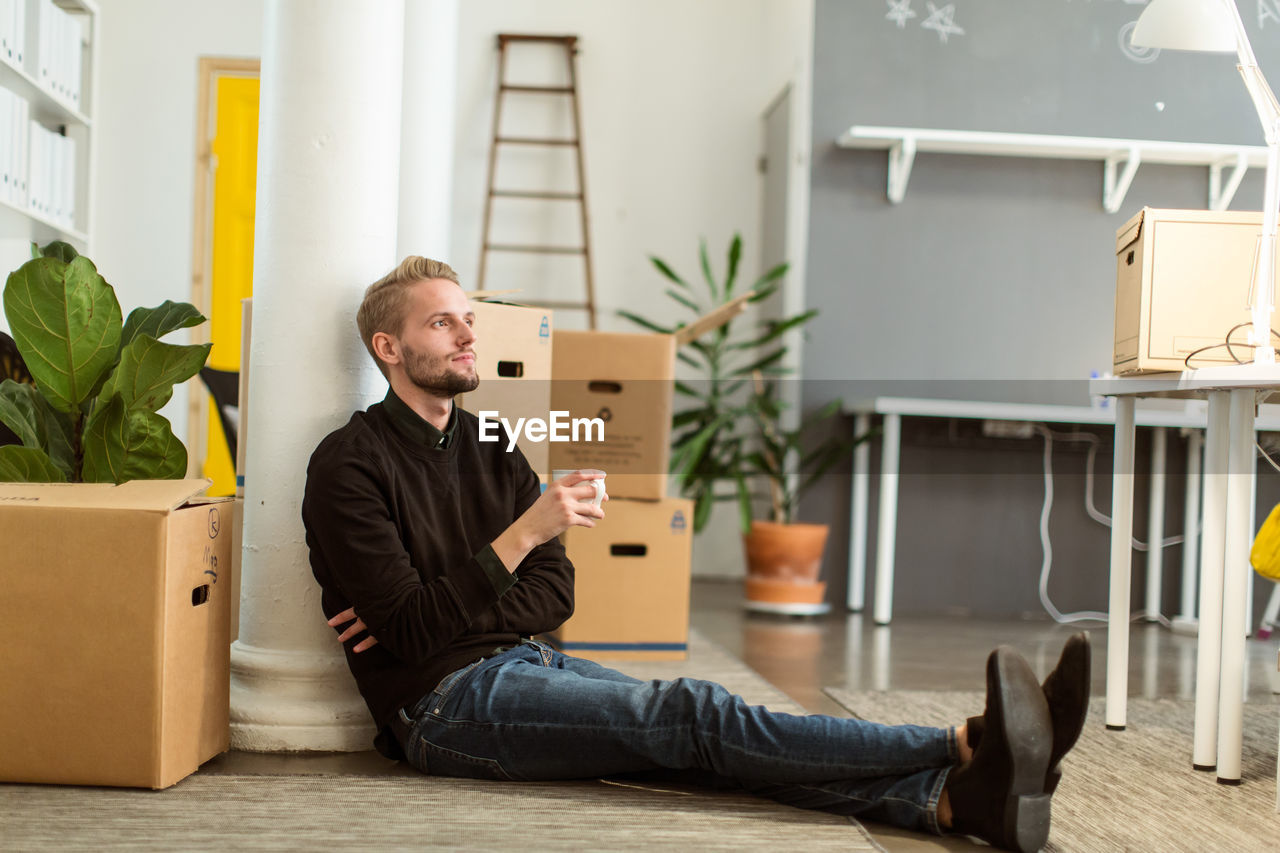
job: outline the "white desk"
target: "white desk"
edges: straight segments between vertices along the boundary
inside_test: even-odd
[[[1239,784],[1241,776],[1243,692],[1246,660],[1246,606],[1254,497],[1256,406],[1280,389],[1280,365],[1261,368],[1245,365],[1140,377],[1091,381],[1090,392],[1115,397],[1115,437],[1106,704],[1105,722],[1108,729],[1123,729],[1126,725],[1133,485],[1135,406],[1138,397],[1208,397],[1208,418],[1205,447],[1203,522],[1200,543],[1200,585],[1193,765],[1202,770],[1216,769],[1219,783]]]
[[[896,546],[901,417],[905,416],[1086,424],[1115,424],[1115,408],[983,402],[882,396],[846,403],[844,411],[855,415],[854,436],[862,435],[870,428],[873,414],[883,416],[875,585],[874,621],[882,626],[891,622]],[[869,444],[865,441],[855,448],[851,495],[848,609],[856,612],[864,610],[868,537]],[[1189,410],[1184,404],[1177,409],[1137,409],[1136,423],[1159,429],[1153,448],[1153,472],[1164,473],[1164,428],[1205,428],[1207,418],[1200,403]],[[1152,542],[1147,583],[1149,612],[1157,613],[1160,593],[1160,541],[1164,538],[1162,526],[1150,531]],[[1188,501],[1198,498],[1199,441],[1192,441],[1188,451]],[[1195,562],[1184,561],[1183,575],[1184,593],[1183,615],[1191,616],[1194,612],[1186,594],[1194,585]],[[1159,526],[1163,519],[1164,489],[1152,488],[1152,523]],[[1267,418],[1270,428],[1280,429],[1280,415]],[[1198,516],[1198,507],[1188,506],[1188,517]],[[1190,527],[1187,535],[1194,537],[1194,527]],[[1194,538],[1189,550],[1194,554]]]

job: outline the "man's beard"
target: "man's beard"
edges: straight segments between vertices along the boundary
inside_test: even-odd
[[[406,346],[403,350],[406,375],[416,386],[437,396],[451,398],[458,394],[473,391],[479,386],[479,375],[468,375],[451,370],[448,366],[433,365],[434,358],[415,351]]]

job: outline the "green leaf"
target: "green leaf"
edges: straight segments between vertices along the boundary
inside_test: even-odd
[[[663,334],[669,334],[673,332],[673,329],[661,326],[629,311],[623,310],[618,310],[618,315],[651,331]]]
[[[30,447],[39,447],[38,429],[31,393],[37,393],[33,386],[7,379],[0,384],[0,421],[17,435],[23,446]]]
[[[767,355],[746,366],[733,371],[733,376],[749,376],[753,371],[762,369],[780,360],[786,353],[786,347],[780,347]]]
[[[187,453],[181,442],[173,435],[169,422],[154,412],[139,409],[129,410],[121,396],[113,395],[105,405],[101,405],[87,424],[83,440],[84,457],[83,478],[86,482],[113,482],[118,484],[133,479],[178,479],[185,475],[187,467]]]
[[[752,515],[751,497],[744,477],[740,475],[736,478],[739,513],[739,523],[741,531],[744,535],[750,532]]]
[[[741,257],[742,243],[740,234],[735,233],[728,252],[728,267],[724,291],[726,300],[731,296],[736,278]]]
[[[772,321],[767,324],[767,330],[765,334],[753,340],[735,343],[730,345],[730,349],[740,350],[753,348],[765,345],[781,337],[790,330],[807,322],[819,313],[818,309],[812,309],[803,313],[781,321]]]
[[[38,245],[35,241],[32,241],[30,245],[31,249],[31,255],[32,259],[38,259],[44,256],[43,255]]]
[[[24,446],[42,449],[68,477],[73,473],[74,459],[70,441],[72,427],[67,416],[55,410],[33,385],[7,380],[0,384],[0,421],[4,423],[18,435]]]
[[[86,257],[76,257],[69,263],[49,257],[29,261],[8,277],[4,291],[4,308],[16,344],[39,388],[55,409],[70,415],[88,398],[102,376],[116,359],[121,335],[121,311],[114,292]]]
[[[714,504],[713,497],[708,489],[699,494],[695,501],[694,520],[694,532],[697,533],[702,531],[705,527],[709,519]]]
[[[43,248],[33,252],[33,257],[48,257],[57,259],[65,263],[69,263],[80,255],[77,251],[71,244],[61,241],[52,241]]]
[[[695,312],[695,314],[701,315],[703,312],[701,308],[696,302],[671,288],[665,290],[666,295]]]
[[[0,482],[66,483],[66,476],[52,461],[45,452],[37,448],[13,445],[0,446]]]
[[[138,308],[131,312],[125,322],[121,339],[121,346],[125,347],[138,335],[145,334],[157,339],[175,330],[199,325],[207,320],[194,306],[188,303],[177,303],[168,300],[154,308]]]
[[[193,377],[205,363],[212,344],[188,345],[190,346],[163,344],[148,334],[139,334],[122,350],[119,364],[102,388],[95,411],[102,408],[104,401],[119,395],[128,410],[156,411],[170,399],[174,385]]]
[[[679,276],[662,260],[654,256],[650,256],[650,260],[655,267],[668,279],[686,289],[692,290],[690,286]]]
[[[676,357],[681,361],[697,369],[701,369],[704,365],[688,354],[685,350],[682,349],[677,351]]]
[[[678,429],[713,414],[713,410],[707,407],[699,408],[680,411],[673,416],[672,425],[673,430]]]
[[[777,287],[778,281],[785,275],[789,268],[789,263],[783,262],[772,268],[756,280],[751,289],[758,291],[763,287],[767,285],[771,285],[770,292]]]
[[[708,398],[704,394],[683,382],[677,380],[674,384],[674,389],[677,393],[700,400],[705,400]]]
[[[705,238],[700,240],[699,249],[699,253],[701,268],[705,281],[712,297],[713,302],[719,302],[720,298],[718,288],[710,266],[706,242]]]
[[[778,288],[778,283],[773,283],[762,286],[758,286],[752,290],[754,295],[747,299],[748,303],[758,303],[767,299],[775,293]]]

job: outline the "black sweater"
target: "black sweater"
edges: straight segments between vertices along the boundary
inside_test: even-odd
[[[374,743],[386,756],[400,757],[386,727],[397,710],[425,696],[444,676],[500,646],[513,645],[521,637],[556,629],[573,611],[573,568],[557,538],[536,547],[517,567],[514,578],[507,576],[489,545],[540,496],[539,481],[519,450],[505,452],[505,442],[479,443],[478,422],[474,415],[458,409],[456,428],[448,449],[432,449],[410,439],[380,403],[353,415],[348,424],[324,438],[311,457],[302,509],[313,572],[322,589],[321,606],[327,619],[353,606],[378,644],[358,654],[351,651],[359,637],[344,644],[348,664],[381,734]]]

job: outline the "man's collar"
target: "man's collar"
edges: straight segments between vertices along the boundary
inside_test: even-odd
[[[424,419],[397,396],[390,388],[383,404],[395,428],[407,439],[433,449],[447,449],[451,444],[457,423],[456,406],[451,407],[449,419],[443,432]]]

